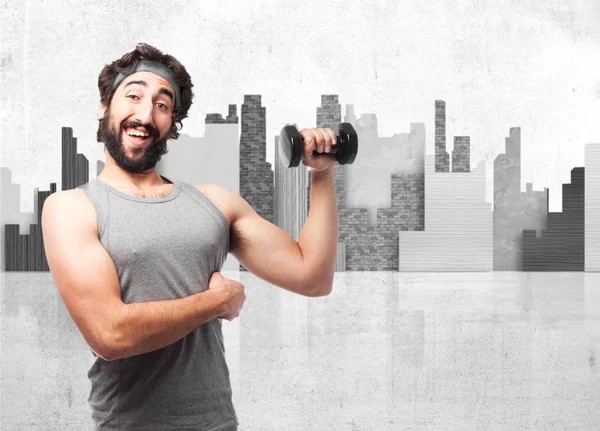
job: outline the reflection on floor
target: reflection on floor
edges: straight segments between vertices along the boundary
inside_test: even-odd
[[[224,272],[224,276],[239,280],[246,285],[247,302],[239,319],[224,323],[227,356],[241,430],[501,430],[598,429],[600,411],[600,273],[431,273],[357,272],[337,273],[333,294],[322,298],[305,298],[274,287],[248,273]],[[3,429],[49,430],[93,429],[87,399],[90,390],[86,374],[93,358],[62,303],[49,273],[2,273],[1,399]]]

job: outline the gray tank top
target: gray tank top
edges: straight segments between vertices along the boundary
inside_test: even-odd
[[[81,186],[92,202],[96,210],[100,240],[114,262],[118,273],[123,303],[143,302],[181,298],[206,290],[212,273],[220,271],[229,251],[229,229],[225,216],[206,196],[192,185],[161,177],[175,186],[173,192],[166,197],[142,198],[128,195],[96,178]],[[107,362],[94,354],[95,360],[88,373],[92,385],[88,401],[97,430],[237,430],[237,417],[233,405],[229,374],[225,356],[221,320],[216,318],[201,326],[180,340],[162,349],[131,357]]]

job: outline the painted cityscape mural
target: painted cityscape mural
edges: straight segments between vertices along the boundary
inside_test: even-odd
[[[442,100],[432,101],[435,130],[426,130],[425,123],[411,123],[409,132],[379,137],[376,114],[369,113],[358,116],[350,103],[342,109],[338,95],[321,95],[321,106],[316,107],[316,127],[328,127],[337,131],[340,122],[352,122],[359,136],[359,151],[355,164],[335,167],[335,178],[339,219],[339,240],[336,271],[419,271],[600,271],[600,144],[585,144],[585,165],[572,167],[570,183],[562,185],[562,212],[549,212],[549,189],[533,190],[531,182],[521,189],[522,138],[518,124],[506,131],[504,152],[495,157],[493,165],[493,204],[485,199],[486,168],[484,162],[472,167],[470,161],[470,136],[447,136],[446,129],[449,106]],[[279,141],[275,136],[275,164],[267,162],[266,128],[268,107],[262,106],[260,95],[245,95],[238,117],[238,105],[230,104],[226,117],[218,113],[206,114],[205,136],[200,138],[182,134],[178,140],[169,142],[169,152],[156,166],[160,174],[193,183],[216,182],[237,192],[250,203],[259,214],[297,239],[310,209],[310,175],[306,167],[288,168],[279,163]],[[10,167],[2,167],[0,188],[2,271],[48,271],[40,225],[41,211],[46,198],[57,191],[56,183],[42,185],[36,191],[35,213],[20,212],[20,185],[12,182]],[[89,160],[77,150],[77,138],[66,124],[53,144],[62,155],[62,190],[72,189],[90,180]],[[429,133],[435,141],[435,154],[426,154],[426,140]],[[96,160],[96,173],[102,172],[103,160]],[[30,225],[28,234],[20,228],[25,224]],[[454,143],[450,154],[446,145],[449,141]]]

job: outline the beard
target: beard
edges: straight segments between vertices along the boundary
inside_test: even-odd
[[[141,173],[154,168],[163,155],[168,152],[167,146],[168,134],[161,138],[157,129],[152,124],[142,124],[136,121],[126,122],[121,123],[117,134],[111,127],[112,118],[108,109],[106,117],[100,120],[98,134],[99,138],[104,144],[110,155],[119,167],[128,172],[133,173]],[[126,151],[123,145],[123,135],[126,127],[141,127],[143,126],[150,135],[151,141],[146,148],[132,148],[135,155],[142,153],[141,157],[131,158],[127,155]]]

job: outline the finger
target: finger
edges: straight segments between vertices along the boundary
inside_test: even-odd
[[[331,145],[333,146],[337,144],[337,136],[336,134],[332,129],[328,128],[326,129],[325,129],[329,135],[331,139]]]
[[[323,134],[324,138],[324,152],[326,153],[330,153],[333,142],[335,135],[331,129],[327,128],[321,128],[320,131]]]
[[[316,149],[316,140],[315,136],[314,129],[303,129],[298,133],[303,137],[304,141],[303,149],[307,157]]]
[[[315,132],[317,143],[317,150],[320,154],[321,153],[325,152],[327,144],[327,140],[330,139],[328,135],[324,132],[324,129],[320,128],[316,129],[315,128]],[[331,143],[329,143],[329,148],[331,147]]]

